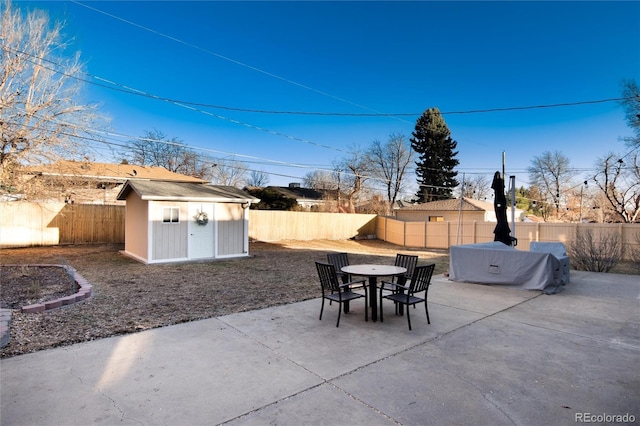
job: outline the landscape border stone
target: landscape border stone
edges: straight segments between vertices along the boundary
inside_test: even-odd
[[[45,302],[45,303],[22,306],[21,311],[26,313],[31,312],[42,312],[48,310],[60,308],[62,306],[66,306],[89,299],[93,294],[92,285],[72,267],[68,265],[44,264],[40,264],[36,265],[25,265],[28,266],[53,267],[59,267],[65,270],[73,279],[78,286],[77,292],[71,295]]]
[[[77,290],[74,294],[42,303],[28,305],[21,307],[21,312],[26,313],[38,313],[60,308],[60,307],[67,306],[87,300],[93,296],[93,286],[89,284],[87,280],[72,267],[68,265],[46,264],[38,264],[34,265],[3,265],[6,266],[28,266],[51,267],[59,267],[65,270],[73,279],[78,286]],[[10,325],[12,314],[12,309],[0,309],[0,347],[3,347],[9,343],[10,337]]]

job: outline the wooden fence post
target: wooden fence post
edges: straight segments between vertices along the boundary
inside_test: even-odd
[[[428,241],[427,237],[428,231],[428,221],[425,221],[424,224],[424,228],[423,226],[424,232],[424,247],[426,248],[429,246],[427,245]]]

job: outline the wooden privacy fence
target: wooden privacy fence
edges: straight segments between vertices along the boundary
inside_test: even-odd
[[[249,237],[254,240],[265,241],[294,240],[314,240],[318,239],[343,240],[355,237],[368,237],[375,238],[377,214],[352,214],[284,211],[266,210],[249,210]]]
[[[415,248],[446,249],[453,245],[479,243],[493,241],[495,222],[407,222],[371,214],[353,214],[249,210],[249,239],[270,242],[284,240],[314,240],[318,239],[341,240],[357,237],[364,238],[377,238],[397,245]],[[124,243],[125,207],[116,205],[93,205],[79,204],[4,202],[0,204],[0,247],[21,247],[63,244]],[[575,239],[577,229],[591,229],[595,235],[615,233],[620,235],[625,254],[640,249],[640,224],[519,223],[515,224],[515,236],[518,240],[518,249],[528,250],[532,241],[570,243]]]
[[[416,248],[447,249],[453,245],[480,243],[494,241],[493,229],[497,226],[495,222],[431,222],[407,222],[380,216],[377,221],[377,238],[398,245]],[[621,248],[626,258],[633,251],[640,250],[640,223],[628,224],[618,223],[614,224],[598,223],[579,224],[575,223],[533,223],[517,222],[515,226],[515,232],[511,231],[518,241],[517,248],[521,250],[529,250],[530,242],[561,242],[566,244],[574,242],[577,230],[591,230],[596,240],[599,235],[615,233],[619,235],[622,243]]]
[[[79,204],[5,202],[0,204],[0,247],[21,247],[63,244],[124,243],[125,215],[125,207],[116,205],[97,205]],[[328,239],[333,240],[347,239],[358,236],[375,238],[376,228],[376,214],[341,214],[255,210],[249,210],[249,235],[251,239],[263,241]]]
[[[18,247],[63,244],[117,243],[124,243],[124,235],[125,213],[124,206],[54,203],[32,203],[13,202],[9,203],[0,203],[0,247]]]

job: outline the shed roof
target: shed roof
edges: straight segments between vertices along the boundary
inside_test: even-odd
[[[128,180],[124,185],[117,197],[118,200],[126,200],[127,196],[133,191],[143,200],[166,201],[181,201],[214,202],[256,203],[260,200],[252,196],[242,190],[235,187],[229,186],[208,185],[196,183]]]

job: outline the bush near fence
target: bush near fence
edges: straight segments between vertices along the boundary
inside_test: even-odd
[[[355,214],[249,210],[249,239],[272,242],[283,240],[313,240],[317,239],[340,240],[352,238],[375,238],[409,248],[448,249],[451,245],[479,243],[493,241],[494,222],[407,222],[371,214]],[[0,247],[21,247],[66,244],[124,243],[125,206],[51,203],[2,202],[0,206]],[[640,250],[640,224],[519,223],[515,223],[515,236],[518,240],[518,249],[527,250],[532,241],[571,243],[574,239],[578,227],[592,229],[595,234],[616,232],[621,236],[624,258],[631,259],[631,252]]]

